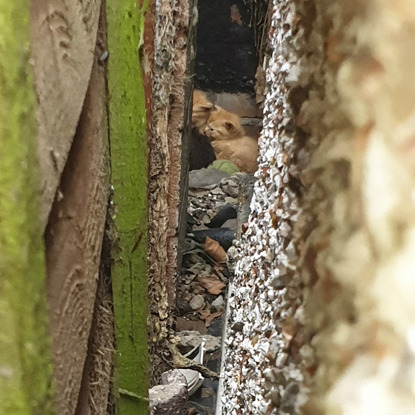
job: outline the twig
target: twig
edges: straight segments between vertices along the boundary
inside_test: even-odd
[[[212,371],[201,364],[194,361],[183,356],[175,345],[171,344],[168,346],[172,356],[172,362],[175,368],[184,369],[191,369],[197,371],[206,378],[215,379],[219,379],[218,373]]]

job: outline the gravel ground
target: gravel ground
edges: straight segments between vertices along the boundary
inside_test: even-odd
[[[229,278],[231,277],[234,261],[233,254],[237,252],[235,239],[240,233],[242,223],[248,216],[246,198],[241,196],[241,189],[245,187],[250,177],[242,172],[231,175],[217,170],[203,169],[190,173],[190,179],[187,232],[181,279],[177,293],[177,324],[176,329],[180,342],[182,354],[188,352],[205,337],[207,341],[204,365],[216,372],[220,372],[221,356],[221,347]],[[215,414],[218,380],[205,379],[200,389],[190,397],[189,414]],[[205,243],[206,233],[213,241]]]

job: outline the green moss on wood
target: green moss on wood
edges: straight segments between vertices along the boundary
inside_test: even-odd
[[[137,11],[137,2],[130,0],[108,0],[107,5],[108,37],[108,45],[110,57],[108,66],[111,164],[112,168],[112,181],[114,188],[115,224],[117,239],[114,251],[114,263],[112,273],[117,354],[116,359],[116,394],[118,391],[117,410],[120,415],[136,414],[147,414],[148,408],[147,396],[149,383],[148,376],[147,317],[147,166],[146,125],[144,91],[138,56],[138,49],[142,31],[145,7]],[[135,395],[144,399],[132,398]]]
[[[36,149],[34,111],[34,92],[29,63],[29,4],[27,0],[0,0],[0,57],[0,108],[0,269],[0,413],[19,415],[48,415],[53,413],[52,390],[52,370],[45,288],[44,247],[39,220],[39,200]]]

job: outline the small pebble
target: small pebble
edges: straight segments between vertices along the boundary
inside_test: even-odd
[[[204,296],[200,294],[198,294],[191,299],[189,304],[192,309],[194,310],[198,310],[202,308],[204,306],[205,302]]]
[[[223,308],[225,304],[223,296],[219,295],[211,304],[211,305],[217,308]]]

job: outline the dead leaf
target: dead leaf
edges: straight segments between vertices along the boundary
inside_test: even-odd
[[[211,314],[209,310],[202,310],[204,311],[200,311],[199,313],[202,319],[205,320],[205,326],[208,327],[210,326],[211,321],[217,317],[221,316],[223,313],[223,311],[219,311],[212,313]]]
[[[242,228],[241,230],[242,234],[245,234],[248,229],[248,223],[244,223],[243,225],[242,223]]]
[[[223,274],[224,266],[223,264],[215,264],[213,267],[213,271],[219,278],[223,278]]]
[[[279,218],[273,210],[271,210],[269,211],[272,223],[272,225],[274,229],[278,229],[278,224]]]
[[[207,332],[205,328],[205,326],[201,320],[193,321],[188,320],[182,317],[178,317],[176,321],[176,330],[179,331],[197,331],[201,333],[202,334],[207,334]]]
[[[233,22],[239,25],[242,25],[242,17],[240,13],[239,9],[236,4],[235,4],[231,6],[230,12],[231,22]]]
[[[217,295],[221,294],[222,291],[225,286],[225,284],[215,276],[208,276],[204,277],[198,277],[197,280],[201,286],[207,290],[210,294]]]
[[[226,252],[218,242],[208,237],[206,237],[205,245],[204,246],[205,252],[213,258],[216,262],[223,263],[226,261]]]

